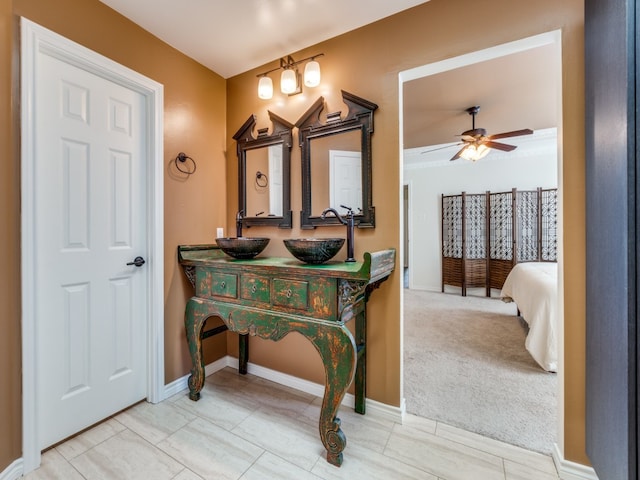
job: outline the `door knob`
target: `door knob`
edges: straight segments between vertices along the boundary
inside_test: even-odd
[[[135,258],[133,262],[129,262],[125,265],[131,266],[129,265],[135,265],[136,267],[140,267],[144,264],[146,263],[143,257],[139,256]]]

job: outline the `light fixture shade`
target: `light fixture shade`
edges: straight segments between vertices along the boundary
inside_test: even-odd
[[[260,77],[258,88],[258,95],[260,99],[265,99],[267,100],[272,98],[273,94],[273,83],[271,78],[266,76]]]
[[[319,62],[312,60],[306,64],[304,72],[304,82],[305,86],[310,87],[317,87],[320,83],[321,75]]]
[[[281,79],[281,83],[280,85],[282,94],[290,94],[294,93],[297,89],[297,81],[296,74],[295,70],[291,69],[286,69],[282,72]]]
[[[464,159],[469,160],[474,162],[486,156],[490,151],[490,150],[486,145],[482,144],[478,145],[474,144],[470,144],[459,156]]]

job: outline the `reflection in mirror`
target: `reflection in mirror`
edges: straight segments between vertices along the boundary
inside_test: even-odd
[[[239,185],[239,200],[238,211],[244,211],[243,226],[262,225],[276,225],[281,228],[292,228],[292,213],[290,209],[290,152],[292,144],[292,125],[269,111],[269,115],[273,125],[272,134],[268,135],[268,128],[258,129],[257,139],[253,137],[252,133],[256,120],[255,115],[251,116],[233,137],[237,142]]]
[[[312,189],[312,216],[320,216],[323,210],[329,207],[333,208],[342,213],[346,213],[341,205],[349,206],[356,214],[362,211],[362,177],[360,144],[361,140],[360,130],[354,130],[330,136],[314,138],[310,145]]]
[[[320,122],[320,113],[324,107],[324,100],[321,96],[296,124],[299,129],[299,141],[302,153],[302,198],[301,228],[314,228],[320,225],[338,224],[339,220],[333,216],[321,217],[322,211],[330,207],[344,215],[348,212],[343,206],[350,207],[354,212],[355,222],[358,227],[375,227],[375,210],[372,204],[372,191],[371,187],[372,171],[371,136],[373,132],[373,114],[378,105],[342,90],[342,101],[348,106],[348,113],[343,119],[340,112],[328,113],[325,125]]]
[[[281,217],[283,213],[283,196],[282,145],[272,145],[246,151],[246,201],[245,216],[252,217],[263,215],[270,217]]]

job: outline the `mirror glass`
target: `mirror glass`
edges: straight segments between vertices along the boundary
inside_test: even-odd
[[[246,174],[245,183],[246,199],[245,216],[250,217],[264,216],[269,217],[283,217],[283,144],[275,144],[246,151]]]
[[[357,214],[363,210],[362,193],[361,142],[361,130],[353,130],[343,133],[315,138],[310,143],[311,166],[312,210],[312,216],[320,216],[323,210],[329,207],[336,209],[339,213],[347,213],[341,205],[349,207]]]
[[[327,114],[325,123],[320,122],[320,113],[324,107],[324,100],[321,96],[296,124],[299,130],[299,140],[302,157],[302,197],[301,228],[315,228],[316,226],[338,224],[339,220],[333,214],[323,219],[320,214],[330,206],[344,216],[348,213],[347,207],[353,211],[355,224],[359,227],[375,227],[375,210],[372,204],[372,190],[371,186],[372,172],[371,136],[373,132],[373,114],[378,105],[342,90],[342,99],[349,109],[344,118],[339,111]]]
[[[284,228],[292,228],[292,213],[290,209],[290,154],[292,143],[292,131],[293,125],[269,111],[270,118],[273,125],[271,135],[268,134],[268,128],[258,129],[257,138],[253,136],[256,119],[253,114],[233,137],[237,141],[239,201],[237,210],[243,212],[243,227],[249,227],[253,225],[272,225]]]

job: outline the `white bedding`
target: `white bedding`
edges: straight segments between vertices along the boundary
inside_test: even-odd
[[[522,316],[529,326],[529,332],[525,342],[525,346],[535,360],[547,371],[556,372],[558,359],[557,348],[557,262],[527,262],[517,264],[510,272],[502,288],[501,297],[506,301],[514,300]]]

